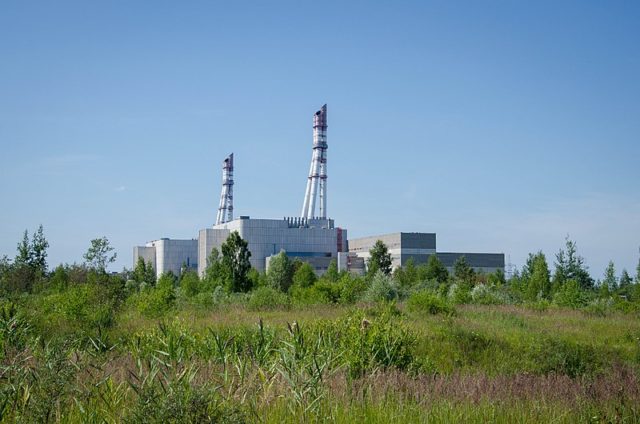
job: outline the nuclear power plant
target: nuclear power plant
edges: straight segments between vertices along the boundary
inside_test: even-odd
[[[214,248],[221,250],[221,246],[232,232],[236,231],[248,244],[251,265],[260,272],[268,268],[271,257],[283,251],[287,256],[310,263],[319,276],[326,271],[331,261],[335,260],[339,270],[361,274],[365,272],[365,262],[376,240],[382,240],[389,247],[394,267],[403,266],[410,258],[417,264],[426,262],[433,253],[451,270],[456,259],[464,255],[469,264],[477,270],[487,272],[504,269],[504,253],[468,253],[436,252],[436,233],[396,233],[348,240],[346,228],[336,227],[333,219],[327,217],[327,104],[313,115],[313,139],[312,156],[300,217],[285,217],[281,219],[259,219],[243,216],[233,219],[234,154],[230,154],[222,163],[222,186],[219,205],[214,226],[199,230],[197,239],[181,240],[162,238],[133,248],[134,267],[139,257],[153,265],[158,277],[163,273],[171,271],[178,276],[183,268],[194,269],[202,276],[207,266],[207,259]],[[316,202],[319,206],[316,216]]]

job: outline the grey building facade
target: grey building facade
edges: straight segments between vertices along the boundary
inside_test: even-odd
[[[207,258],[214,247],[220,251],[222,245],[231,232],[237,231],[242,238],[247,241],[251,256],[250,260],[252,267],[260,271],[266,270],[269,258],[283,250],[289,257],[298,258],[311,264],[318,274],[322,274],[327,268],[332,258],[337,260],[339,252],[347,252],[347,233],[345,229],[335,227],[332,219],[315,219],[285,218],[280,220],[268,219],[252,219],[248,217],[241,217],[235,220],[200,230],[198,241],[198,272],[202,276],[207,265]]]
[[[405,265],[410,258],[417,264],[426,263],[430,255],[436,254],[445,267],[451,272],[454,264],[457,259],[463,255],[471,267],[478,271],[490,273],[500,269],[504,270],[505,262],[503,253],[477,253],[437,252],[436,245],[436,233],[408,233],[398,232],[349,240],[349,252],[355,254],[366,261],[369,257],[369,251],[375,244],[377,240],[381,240],[387,246],[392,259],[392,268],[396,268]]]
[[[134,268],[139,258],[152,265],[158,279],[162,274],[170,271],[177,276],[180,275],[183,265],[190,269],[198,269],[198,240],[194,239],[182,240],[163,238],[146,243],[145,246],[134,246],[133,257]]]

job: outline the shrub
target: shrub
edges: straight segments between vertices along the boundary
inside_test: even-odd
[[[293,285],[302,288],[310,287],[317,281],[317,277],[312,266],[308,262],[303,262],[297,269],[293,275]]]
[[[345,273],[339,281],[340,289],[340,303],[347,304],[353,303],[357,301],[363,294],[367,287],[366,283],[364,279],[360,277],[353,276],[347,273]]]
[[[484,284],[478,284],[472,289],[470,293],[472,302],[476,304],[489,305],[494,305],[507,303],[502,296],[491,288]]]
[[[136,295],[131,298],[131,302],[135,304],[137,310],[142,314],[151,317],[157,317],[162,315],[166,312],[174,307],[176,297],[174,287],[168,287],[165,285],[160,285],[156,288],[146,288]]]
[[[463,284],[458,284],[454,283],[449,287],[448,296],[450,302],[454,304],[466,304],[471,302],[472,298],[470,289],[467,285]]]
[[[292,301],[296,304],[304,305],[317,304],[326,304],[332,302],[331,290],[326,290],[326,286],[324,290],[320,288],[320,282],[316,288],[316,285],[309,287],[302,287],[296,286],[292,287],[291,292]],[[325,283],[322,285],[331,284],[333,283]]]
[[[429,290],[420,290],[422,291],[415,292],[408,298],[407,305],[408,309],[413,312],[425,312],[431,314],[437,314],[442,313],[450,315],[454,313],[454,308],[444,300]]]
[[[574,280],[569,280],[556,292],[553,298],[554,303],[560,306],[575,308],[579,308],[586,305],[587,302],[587,298],[585,294],[581,289],[578,282]]]
[[[290,300],[288,296],[280,291],[270,287],[260,287],[252,292],[249,298],[248,303],[249,309],[256,310],[272,309],[289,306]]]
[[[540,312],[544,312],[548,310],[549,306],[551,305],[550,301],[549,301],[545,299],[540,299],[535,302],[531,302],[524,304],[524,306],[532,310]]]
[[[546,338],[541,341],[537,340],[534,345],[530,348],[530,354],[536,367],[536,371],[544,374],[553,372],[567,375],[571,377],[576,377],[584,375],[591,375],[599,369],[601,361],[596,352],[592,347],[571,341],[553,338]]]
[[[415,335],[401,322],[392,320],[393,315],[385,313],[368,321],[362,311],[355,311],[339,322],[337,328],[340,335],[339,343],[343,351],[343,356],[352,377],[360,377],[370,370],[377,367],[407,369],[414,363],[413,349],[416,341]]]
[[[201,287],[200,288],[201,283],[199,277],[195,271],[187,271],[181,276],[180,283],[180,291],[182,295],[188,297],[192,297],[196,295],[200,291]]]
[[[371,302],[386,301],[390,301],[398,298],[398,290],[393,279],[379,270],[374,276],[368,289],[363,293],[363,300]]]
[[[605,298],[595,299],[590,302],[584,309],[586,313],[602,317],[609,315],[613,311],[614,303],[613,299],[609,297],[610,298]]]

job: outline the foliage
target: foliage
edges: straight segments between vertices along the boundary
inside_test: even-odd
[[[370,302],[386,301],[390,301],[398,298],[398,290],[395,283],[391,277],[384,273],[380,268],[373,277],[368,288],[363,295],[363,300]]]
[[[391,274],[392,260],[387,246],[381,240],[377,240],[369,252],[370,256],[367,260],[367,274],[374,277],[379,271],[388,276]]]
[[[114,248],[110,244],[105,235],[104,237],[91,240],[91,245],[83,257],[88,266],[99,271],[105,271],[108,264],[115,262],[118,253],[113,252]]]
[[[470,294],[471,298],[471,302],[475,304],[490,305],[504,304],[507,303],[504,298],[497,291],[485,284],[478,284],[471,290]]]
[[[453,283],[449,288],[448,293],[448,297],[449,301],[453,304],[463,304],[470,303],[472,299],[471,294],[471,289],[468,285]]]
[[[294,286],[302,288],[306,288],[311,286],[317,281],[317,277],[313,268],[309,263],[303,262],[297,269],[293,275],[293,282]]]
[[[397,268],[393,273],[393,278],[398,284],[402,288],[406,290],[410,289],[413,285],[417,283],[419,279],[418,269],[415,265],[413,258],[411,258],[402,266]]]
[[[578,282],[574,280],[569,280],[556,292],[553,298],[553,302],[557,305],[566,307],[577,308],[585,306],[587,303],[587,297],[583,291],[581,290]]]
[[[154,286],[156,283],[156,273],[151,263],[146,263],[142,257],[139,257],[136,263],[133,273],[133,278],[139,285],[144,284],[148,286]]]
[[[335,259],[332,259],[329,264],[327,270],[323,276],[323,280],[324,279],[330,282],[336,282],[339,278],[340,275],[338,271],[337,262]]]
[[[454,266],[454,279],[458,282],[470,286],[474,284],[476,275],[474,270],[468,263],[465,256],[462,255],[455,261]]]
[[[293,283],[294,268],[293,263],[283,250],[281,252],[270,259],[268,272],[267,273],[267,280],[270,287],[279,290],[283,292],[287,292]]]
[[[440,314],[440,313],[448,315],[453,314],[455,310],[450,304],[430,290],[420,290],[422,291],[415,292],[411,294],[407,301],[407,306],[410,312],[425,312],[431,314]]]
[[[149,286],[143,288],[138,294],[134,295],[130,298],[130,303],[134,304],[137,310],[142,314],[149,317],[160,317],[174,307],[176,298],[175,285],[175,277],[170,273],[165,273],[160,276],[155,287]]]
[[[607,291],[614,291],[618,289],[618,283],[615,270],[615,266],[613,261],[609,261],[609,262],[605,270],[604,278],[601,283],[601,284],[607,288]]]
[[[443,284],[447,282],[449,278],[449,274],[446,268],[442,262],[438,259],[437,255],[433,254],[429,256],[426,265],[424,275],[424,279],[429,280],[434,280],[441,284]]]
[[[253,310],[259,310],[272,309],[289,305],[290,301],[288,296],[280,291],[271,287],[260,287],[251,292],[248,303],[248,307]]]
[[[187,297],[192,297],[199,293],[202,289],[200,280],[196,271],[191,270],[183,273],[180,277],[180,290],[181,294]]]
[[[526,286],[524,293],[527,300],[533,301],[537,299],[549,299],[551,292],[550,274],[545,255],[540,251],[534,255],[530,254],[527,262],[528,266],[523,273],[523,279]]]
[[[584,259],[577,253],[577,248],[576,243],[567,236],[565,243],[566,251],[562,249],[556,254],[555,271],[553,279],[554,285],[560,286],[571,280],[576,281],[582,289],[588,289],[593,287],[594,283],[593,279],[589,275],[588,270],[584,263]]]
[[[247,275],[251,267],[250,260],[251,254],[249,250],[247,241],[241,238],[237,231],[233,231],[221,247],[222,253],[222,262],[223,272],[227,282],[227,288],[232,292],[247,292],[251,289],[250,282]]]

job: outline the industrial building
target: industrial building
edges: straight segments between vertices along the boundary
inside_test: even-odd
[[[381,240],[387,247],[391,256],[393,269],[403,266],[411,259],[416,264],[426,263],[430,255],[435,254],[447,269],[452,273],[454,264],[460,257],[464,256],[468,264],[478,272],[491,273],[499,269],[504,270],[505,262],[504,253],[477,253],[437,252],[436,245],[436,233],[408,233],[398,232],[349,240],[349,252],[356,255],[366,261],[370,257],[369,252],[377,240]]]
[[[325,272],[332,260],[337,261],[338,269],[358,273],[365,272],[365,262],[373,245],[379,238],[387,245],[392,255],[394,267],[401,266],[411,257],[417,263],[427,262],[429,255],[436,254],[449,269],[462,254],[475,269],[490,272],[504,267],[504,254],[442,253],[436,251],[436,233],[398,233],[348,240],[346,229],[335,226],[334,220],[327,216],[327,106],[325,105],[313,115],[313,141],[311,162],[300,216],[278,219],[253,219],[248,216],[233,217],[234,154],[230,154],[222,163],[222,189],[215,224],[211,227],[199,230],[197,239],[188,240],[158,239],[133,248],[134,265],[140,257],[153,266],[157,275],[170,271],[177,275],[186,267],[198,270],[199,275],[203,275],[207,265],[207,259],[214,247],[219,251],[231,232],[236,231],[247,242],[251,255],[250,260],[252,267],[260,271],[267,270],[271,257],[283,251],[290,257],[310,263],[319,275]]]
[[[223,161],[222,188],[215,224],[211,227],[199,231],[197,240],[179,240],[159,239],[134,248],[134,265],[140,256],[153,265],[158,276],[164,272],[171,271],[177,275],[184,266],[197,268],[200,275],[203,275],[207,265],[207,259],[214,247],[219,250],[232,231],[237,231],[242,238],[247,241],[251,256],[250,260],[252,267],[260,271],[266,270],[271,257],[283,251],[291,258],[297,258],[311,264],[316,272],[320,275],[326,271],[331,261],[336,260],[339,269],[360,272],[364,272],[364,261],[356,256],[348,253],[347,230],[335,226],[333,219],[327,218],[327,108],[325,104],[313,117],[313,142],[311,163],[300,217],[292,217],[280,219],[253,219],[247,216],[233,218],[234,155],[230,155]]]

